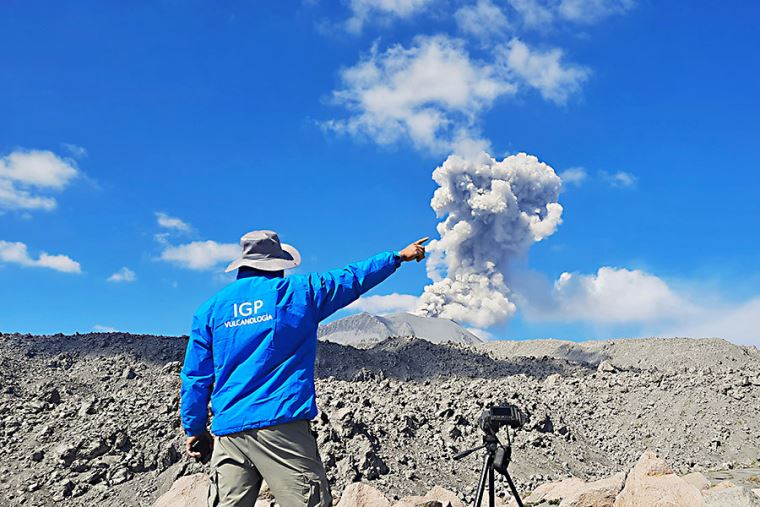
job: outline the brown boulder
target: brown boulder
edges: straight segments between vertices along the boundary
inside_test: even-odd
[[[571,494],[562,499],[559,507],[613,507],[618,494],[624,486],[625,478],[625,474],[620,473],[608,478],[586,483],[581,487]]]
[[[434,486],[424,497],[429,500],[435,500],[441,502],[444,507],[450,506],[451,507],[464,507],[463,502],[459,499],[455,493],[439,486]]]
[[[542,484],[527,497],[523,499],[525,503],[556,502],[560,501],[574,494],[586,485],[584,480],[574,477],[560,481]]]
[[[416,507],[429,500],[425,497],[421,496],[409,496],[401,499],[400,501],[393,505],[393,507]]]
[[[699,490],[676,475],[665,462],[650,451],[646,451],[629,473],[623,489],[615,500],[614,507],[638,507],[642,506],[655,507],[693,507],[702,505],[702,495]]]
[[[558,503],[560,507],[612,507],[618,494],[623,487],[625,476],[622,472],[611,477],[588,483],[578,478],[573,477],[561,481],[549,483],[540,486],[525,499],[525,504],[536,504],[541,502]]]
[[[689,484],[695,487],[701,491],[710,488],[710,482],[702,473],[698,472],[693,472],[683,476],[682,479]]]
[[[357,482],[351,484],[346,487],[341,497],[338,507],[391,507],[390,501],[377,489],[364,483]]]
[[[207,475],[203,473],[199,473],[189,476],[185,476],[178,479],[173,483],[170,489],[157,500],[153,507],[206,507],[207,501],[209,484],[210,482]]]
[[[749,489],[744,487],[736,486],[728,486],[724,487],[717,487],[708,489],[704,493],[704,498],[703,507],[723,507],[727,506],[736,507],[760,507],[760,498]]]

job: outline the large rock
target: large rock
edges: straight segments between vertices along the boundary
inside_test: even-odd
[[[623,487],[626,474],[620,473],[608,478],[588,483],[578,478],[574,477],[555,482],[545,484],[540,486],[525,499],[525,504],[536,504],[542,502],[559,503],[560,507],[612,507],[618,494]]]
[[[464,507],[463,502],[459,499],[455,493],[439,486],[435,486],[424,496],[427,499],[441,502],[444,507],[448,506],[453,507]]]
[[[425,497],[419,496],[408,496],[403,498],[393,505],[392,507],[417,507],[423,504],[428,501]]]
[[[584,480],[574,477],[572,477],[561,481],[546,483],[536,488],[529,496],[524,499],[524,503],[552,502],[556,503],[574,494],[582,489],[586,484]]]
[[[710,487],[710,482],[702,473],[698,472],[693,472],[681,477],[684,481],[702,491]]]
[[[723,507],[727,506],[736,507],[760,507],[760,498],[748,488],[737,486],[732,487],[712,488],[705,491],[702,507]]]
[[[157,500],[153,507],[206,507],[207,503],[209,483],[209,479],[207,475],[203,473],[199,473],[193,475],[181,477],[174,482],[169,490]]]
[[[623,489],[615,500],[614,507],[693,507],[702,505],[702,495],[699,490],[676,475],[665,462],[650,451],[645,451],[629,474]]]
[[[455,493],[439,486],[435,486],[424,496],[409,496],[403,498],[392,507],[417,507],[427,505],[439,504],[443,507],[464,507],[463,502],[459,499]]]
[[[625,474],[620,473],[608,478],[586,483],[569,495],[562,499],[559,507],[612,507],[618,494],[624,486],[625,478]]]
[[[390,501],[377,489],[364,483],[357,482],[351,484],[346,487],[341,497],[338,507],[391,507]]]

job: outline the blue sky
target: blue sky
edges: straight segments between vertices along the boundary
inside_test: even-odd
[[[232,244],[248,229],[271,228],[303,252],[302,272],[329,269],[437,232],[430,200],[437,186],[430,175],[465,138],[498,160],[520,151],[535,155],[562,176],[562,224],[511,263],[507,286],[518,310],[511,318],[477,326],[497,338],[551,337],[576,339],[673,334],[726,337],[742,343],[760,343],[760,240],[758,91],[760,39],[755,24],[760,8],[746,2],[660,2],[624,0],[400,1],[391,10],[383,1],[260,3],[248,2],[2,2],[0,16],[0,330],[45,333],[112,328],[126,331],[186,334],[193,310],[229,279],[220,274]],[[418,296],[429,281],[422,265],[408,265],[371,294]],[[414,304],[411,297],[390,296],[361,302],[356,309],[392,311]],[[422,73],[433,87],[416,86],[412,78]]]

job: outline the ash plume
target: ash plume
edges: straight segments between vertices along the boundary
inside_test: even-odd
[[[511,260],[526,254],[532,244],[554,233],[561,220],[563,208],[557,201],[562,182],[552,168],[531,155],[520,153],[498,161],[483,153],[471,160],[453,154],[433,172],[433,179],[439,186],[431,201],[431,206],[442,221],[436,226],[441,239],[432,241],[428,248],[427,275],[434,282],[425,287],[417,312],[426,316],[448,318],[480,327],[487,327],[506,320],[516,312],[506,274]]]

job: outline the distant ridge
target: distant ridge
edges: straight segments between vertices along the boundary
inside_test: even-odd
[[[352,315],[319,327],[318,339],[341,344],[364,348],[369,347],[390,337],[407,336],[423,339],[433,343],[453,343],[473,345],[483,343],[481,339],[452,320],[439,318],[423,317],[404,312],[386,315],[381,317],[367,313]]]

